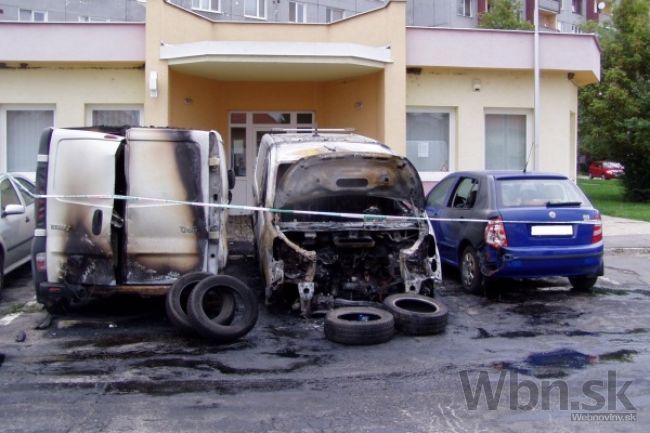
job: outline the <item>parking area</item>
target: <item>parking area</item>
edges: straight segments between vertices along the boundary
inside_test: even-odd
[[[167,322],[160,299],[119,298],[87,307],[68,316],[50,319],[34,301],[28,266],[9,276],[0,309],[0,400],[4,411],[3,431],[38,432],[132,431],[147,432],[197,431],[335,432],[526,431],[541,428],[559,430],[608,430],[645,431],[650,392],[648,347],[650,342],[650,276],[647,250],[609,250],[606,273],[591,295],[571,293],[566,279],[507,282],[498,299],[490,300],[463,292],[451,269],[437,295],[450,308],[449,323],[445,334],[423,337],[397,336],[386,344],[364,347],[341,346],[324,339],[322,319],[303,320],[288,311],[273,311],[261,304],[258,326],[240,342],[218,346],[198,337],[180,333]],[[244,278],[251,287],[261,290],[261,281],[248,243],[233,245],[228,273]],[[572,413],[635,414],[638,422],[572,422]],[[590,389],[606,400],[603,405],[583,388],[590,381],[605,381],[616,378],[608,395],[608,384]],[[489,383],[495,393],[502,381],[502,393],[491,398],[477,391]],[[554,381],[562,383],[544,401],[543,384]],[[566,396],[570,407],[561,404]]]

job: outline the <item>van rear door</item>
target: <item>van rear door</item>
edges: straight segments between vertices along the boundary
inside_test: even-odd
[[[130,284],[171,284],[182,275],[190,272],[206,270],[207,265],[208,225],[208,213],[205,207],[186,204],[176,204],[171,201],[196,202],[209,202],[209,132],[172,129],[132,128],[127,133],[126,165],[127,195],[153,200],[130,199],[126,206],[126,244],[125,283]]]
[[[46,236],[47,273],[48,281],[90,285],[115,285],[116,281],[113,238],[111,221],[113,216],[116,175],[116,157],[124,137],[89,131],[54,129],[51,137],[49,151],[49,167],[46,192],[53,197],[47,199]],[[93,198],[86,196],[103,196]]]

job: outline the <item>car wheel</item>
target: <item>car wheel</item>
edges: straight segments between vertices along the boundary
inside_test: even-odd
[[[461,256],[460,271],[461,282],[465,290],[466,290],[474,294],[480,294],[480,290],[483,282],[483,277],[480,268],[478,256],[476,252],[472,246],[467,246],[463,251]]]
[[[577,277],[568,277],[574,291],[582,292],[589,291],[595,284],[598,278],[594,276],[581,276]]]
[[[395,327],[403,333],[409,335],[428,335],[440,333],[444,331],[446,327],[448,318],[448,310],[446,306],[438,300],[428,297],[412,293],[400,293],[388,297],[384,300],[384,304],[388,311],[393,314],[395,322]]]
[[[204,272],[193,272],[185,275],[178,279],[171,287],[166,296],[166,312],[169,319],[175,326],[186,331],[193,331],[194,329],[187,315],[187,303],[191,292],[200,281],[214,274]],[[221,324],[227,324],[232,320],[235,310],[234,301],[231,295],[227,293],[220,293],[215,296],[214,303],[219,304],[221,311],[213,320]]]
[[[68,314],[70,312],[71,306],[70,301],[66,298],[60,298],[55,300],[53,299],[47,300],[44,305],[46,311],[50,314],[54,316],[60,316]]]
[[[333,310],[327,313],[325,319],[324,328],[325,336],[328,340],[345,345],[367,345],[383,343],[388,341],[393,337],[395,328],[395,322],[393,316],[390,312],[381,309],[370,307],[345,307]]]
[[[254,326],[258,318],[258,303],[253,291],[239,279],[225,275],[209,276],[199,282],[189,295],[187,306],[188,317],[193,327],[202,335],[222,343],[235,341],[248,333]],[[218,322],[224,309],[220,307],[215,313],[210,302],[210,296],[217,296],[221,295],[228,295],[232,298],[234,306],[234,315],[228,324]]]

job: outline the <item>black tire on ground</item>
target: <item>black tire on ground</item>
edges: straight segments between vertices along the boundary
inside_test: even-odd
[[[331,341],[342,344],[349,345],[367,345],[383,343],[388,341],[393,337],[395,328],[394,319],[391,313],[378,308],[368,307],[345,307],[332,310],[325,316],[324,329],[326,338]]]
[[[576,277],[568,277],[574,291],[582,292],[589,291],[595,284],[598,278],[597,276],[580,276]]]
[[[471,293],[479,295],[482,294],[483,278],[480,267],[479,259],[475,250],[472,246],[468,246],[462,251],[460,262],[460,274],[461,282],[465,290]]]
[[[446,327],[448,319],[448,309],[441,301],[425,296],[413,293],[402,293],[389,296],[384,300],[384,304],[388,311],[393,314],[396,328],[406,335],[430,335],[440,333],[444,331]]]
[[[248,333],[256,324],[258,317],[258,302],[252,290],[239,279],[225,275],[209,276],[199,282],[190,294],[187,305],[188,317],[194,329],[204,336],[223,343],[235,341]],[[230,323],[226,324],[219,323],[218,319],[221,313],[215,317],[209,317],[210,312],[206,310],[206,301],[212,293],[221,293],[227,295],[233,299],[235,314]]]
[[[193,331],[194,329],[187,315],[187,303],[190,293],[199,282],[213,274],[205,272],[194,272],[181,276],[171,287],[167,294],[165,303],[167,316],[172,323],[179,328],[186,331]],[[221,293],[216,301],[221,307],[221,311],[218,316],[213,319],[218,323],[223,324],[229,324],[233,317],[235,312],[235,307],[233,297],[226,293]]]

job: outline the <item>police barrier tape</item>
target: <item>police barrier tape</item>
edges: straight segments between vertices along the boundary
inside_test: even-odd
[[[82,206],[103,207],[107,206],[95,203],[89,203],[77,200],[123,200],[128,201],[151,202],[153,208],[164,205],[173,206],[182,205],[187,206],[204,207],[251,211],[258,211],[282,214],[299,215],[310,215],[363,220],[365,222],[378,222],[390,220],[413,221],[425,220],[447,222],[469,222],[486,223],[494,220],[488,219],[458,218],[442,218],[433,216],[407,216],[336,212],[282,209],[245,205],[212,203],[180,200],[123,195],[100,194],[70,195],[34,194],[18,182],[16,182],[22,191],[35,199],[55,199]],[[601,224],[600,220],[591,219],[589,215],[585,214],[588,219],[569,221],[563,221],[502,220],[503,223],[512,224],[585,224],[592,225]],[[554,211],[549,207],[549,212]]]

